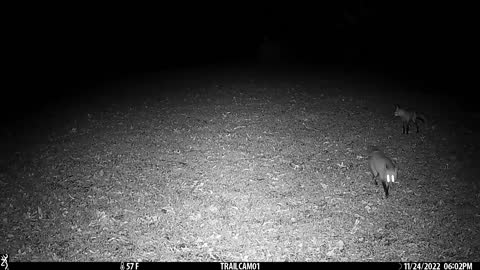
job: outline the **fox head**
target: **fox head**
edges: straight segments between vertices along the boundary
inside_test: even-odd
[[[400,116],[401,112],[401,107],[397,104],[395,104],[395,109],[394,116]]]
[[[385,181],[388,183],[386,184],[395,183],[393,182],[397,181],[398,168],[396,167],[394,168],[386,168],[385,175]]]

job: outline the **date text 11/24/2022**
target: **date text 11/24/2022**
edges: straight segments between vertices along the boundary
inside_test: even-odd
[[[408,270],[471,270],[473,269],[473,265],[472,263],[460,262],[453,263],[445,262],[444,263],[434,262],[430,263],[426,262],[416,263],[410,262],[406,262],[404,263],[403,264],[403,269]]]

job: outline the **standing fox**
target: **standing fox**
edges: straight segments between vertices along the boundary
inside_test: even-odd
[[[378,148],[374,147],[370,154],[369,161],[369,165],[375,185],[378,185],[377,180],[378,175],[382,182],[383,190],[384,188],[386,198],[388,198],[390,184],[396,181],[398,169],[395,165],[390,158],[389,158],[381,151]]]
[[[395,105],[395,109],[394,116],[396,117],[400,117],[402,121],[403,125],[402,134],[408,134],[409,130],[410,123],[411,123],[415,124],[417,132],[418,134],[419,130],[419,126],[417,120],[418,119],[422,121],[425,125],[426,119],[422,114],[419,114],[414,111],[409,111],[400,107],[399,105]]]

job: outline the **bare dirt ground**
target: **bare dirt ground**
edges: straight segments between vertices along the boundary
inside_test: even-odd
[[[473,157],[478,153],[478,131],[471,120],[458,121],[455,109],[444,110],[428,96],[412,95],[380,82],[374,87],[359,83],[326,80],[319,76],[257,76],[253,73],[219,74],[183,74],[169,80],[124,85],[124,95],[99,97],[52,113],[40,124],[44,137],[32,146],[3,155],[0,168],[1,210],[0,252],[10,254],[11,261],[365,261],[480,261],[480,196],[479,171]],[[399,165],[399,182],[391,188],[391,197],[385,199],[382,187],[373,185],[367,166],[367,148],[371,144],[383,149]],[[418,134],[403,135],[400,120],[393,118],[394,103],[415,107],[428,115],[428,121]],[[40,131],[29,130],[33,138]]]

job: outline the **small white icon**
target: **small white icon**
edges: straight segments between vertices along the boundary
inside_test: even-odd
[[[1,266],[6,268],[4,268],[4,270],[8,270],[9,269],[8,264],[8,254],[3,255],[2,253],[1,260]]]

